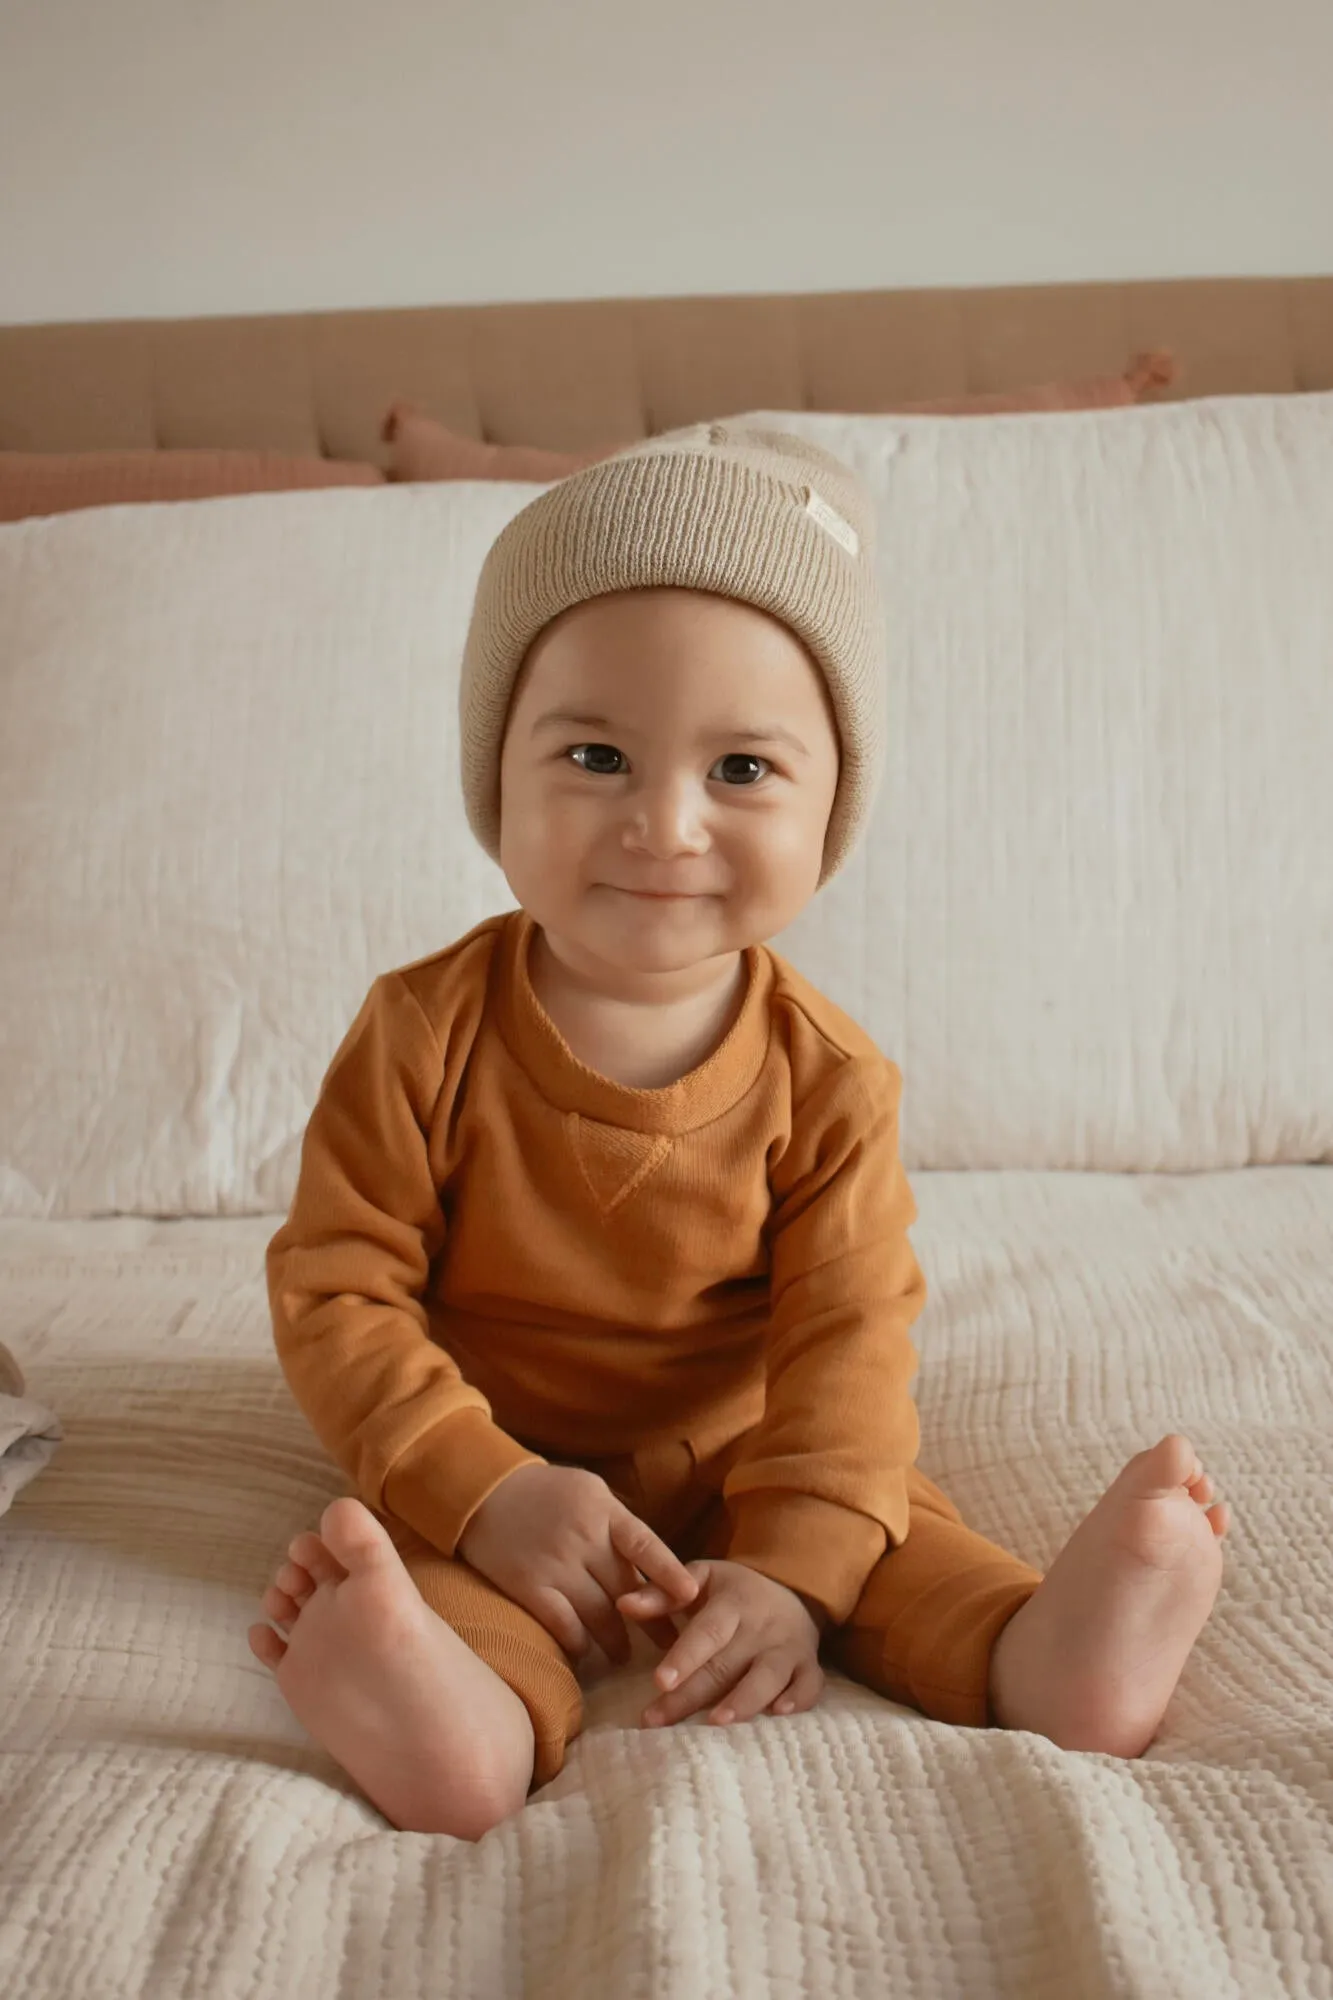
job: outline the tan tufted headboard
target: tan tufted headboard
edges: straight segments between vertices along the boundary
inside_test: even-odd
[[[759,407],[868,411],[908,401],[1121,371],[1138,350],[1170,349],[1181,366],[1172,395],[1333,389],[1333,277],[1320,277],[523,304],[0,327],[0,449],[67,450],[131,447],[266,447],[387,463],[379,423],[394,398],[412,399],[462,433],[491,440],[569,448],[625,441],[683,423]]]

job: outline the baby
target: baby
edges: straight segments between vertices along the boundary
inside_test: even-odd
[[[845,466],[797,438],[740,424],[711,424],[662,437],[577,473],[540,495],[503,531],[482,568],[464,661],[460,712],[468,821],[521,906],[375,982],[330,1065],[305,1135],[297,1193],[266,1262],[276,1345],[292,1393],[360,1496],[335,1499],[277,1571],[249,1640],[299,1720],[397,1828],[477,1839],[556,1773],[582,1722],[581,1671],[627,1660],[634,1626],[662,1653],[643,1725],[748,1723],[812,1708],[824,1685],[820,1660],[937,1720],[1036,1731],[1061,1746],[1134,1758],[1150,1744],[1219,1587],[1227,1515],[1187,1438],[1173,1433],[1129,1461],[1044,1575],[978,1535],[919,1469],[911,1328],[926,1292],[907,1234],[917,1212],[897,1151],[901,1075],[865,1032],[767,946],[840,866],[866,823],[882,759],[884,662],[868,497]]]

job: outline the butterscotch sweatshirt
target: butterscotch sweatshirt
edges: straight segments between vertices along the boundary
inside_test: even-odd
[[[449,1556],[477,1507],[522,1463],[616,1456],[658,1441],[688,1439],[700,1457],[741,1440],[722,1487],[732,1531],[728,1554],[819,1602],[835,1624],[848,1617],[876,1560],[907,1533],[905,1474],[919,1447],[910,1328],[926,1293],[907,1235],[917,1210],[898,1155],[899,1071],[856,1024],[765,945],[745,950],[746,996],[727,1037],[703,1063],[668,1087],[636,1089],[603,1077],[576,1058],[539,1002],[527,973],[533,919],[521,910],[487,919],[444,950],[376,978],[330,1065],[305,1134],[293,1207],[268,1248],[267,1277],[278,1354],[290,1388],[321,1441],[369,1504],[400,1516]]]

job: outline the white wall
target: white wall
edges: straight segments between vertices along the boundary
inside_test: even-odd
[[[206,314],[533,298],[1333,271],[1333,0],[650,0],[0,0],[0,321]]]

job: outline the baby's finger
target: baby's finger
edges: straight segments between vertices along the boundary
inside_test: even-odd
[[[600,1648],[607,1659],[617,1664],[624,1664],[630,1656],[629,1636],[623,1621],[601,1587],[591,1575],[585,1572],[583,1576],[568,1584],[564,1593],[584,1629]]]
[[[726,1694],[713,1710],[708,1719],[711,1724],[720,1726],[751,1719],[760,1713],[785,1691],[792,1678],[793,1661],[786,1655],[770,1653],[757,1658],[742,1679]]]
[[[582,1661],[591,1649],[592,1640],[566,1597],[551,1586],[542,1586],[524,1605],[555,1639],[565,1653],[575,1662]]]
[[[678,1600],[656,1583],[637,1583],[616,1599],[618,1608],[626,1615],[636,1618],[655,1617],[676,1612],[682,1609]],[[701,1589],[707,1584],[710,1564],[703,1560],[697,1560],[687,1565],[687,1570]]]
[[[609,1659],[622,1664],[630,1657],[631,1643],[626,1615],[620,1607],[619,1598],[640,1586],[640,1578],[632,1565],[609,1545],[588,1561],[584,1588],[596,1601],[592,1617],[582,1595],[572,1594],[571,1601]]]
[[[770,1706],[773,1714],[782,1715],[806,1711],[816,1706],[826,1684],[823,1671],[817,1660],[804,1662],[797,1669],[790,1684]]]
[[[710,1604],[696,1616],[655,1671],[655,1678],[661,1688],[669,1690],[696,1673],[732,1642],[740,1622],[740,1612],[735,1605],[724,1601]]]
[[[723,1699],[742,1677],[750,1663],[750,1655],[743,1646],[737,1645],[720,1651],[679,1685],[655,1698],[644,1711],[642,1721],[647,1728],[676,1723],[713,1704],[722,1705]]]
[[[605,1548],[590,1555],[587,1564],[588,1570],[604,1590],[606,1596],[613,1604],[621,1596],[643,1587],[643,1580],[634,1565],[610,1543],[609,1532]]]
[[[611,1518],[609,1531],[613,1546],[632,1563],[650,1582],[659,1585],[669,1596],[671,1604],[677,1607],[692,1602],[701,1588],[697,1580],[661,1538],[644,1522],[621,1505]]]
[[[648,1585],[625,1592],[615,1600],[618,1609],[624,1615],[642,1622],[649,1619],[658,1618],[679,1608],[678,1600],[672,1597],[657,1585]]]

